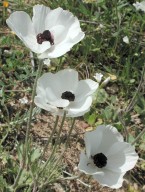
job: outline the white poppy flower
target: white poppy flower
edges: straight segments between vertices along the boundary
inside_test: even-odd
[[[124,36],[126,37],[123,37],[123,42],[126,42],[124,43],[129,44],[129,40],[128,36]]]
[[[92,93],[94,93],[98,87],[98,83],[94,81],[89,79],[83,80],[78,81],[78,72],[72,69],[65,69],[60,71],[55,74],[49,73],[47,73],[41,76],[38,80],[36,92],[37,92],[37,97],[36,95],[34,101],[37,106],[53,113],[62,116],[64,113],[65,110],[67,114],[67,116],[72,117],[82,116],[83,115],[87,112],[88,112],[92,103]]]
[[[100,83],[103,76],[104,75],[100,73],[96,73],[94,77],[98,83]]]
[[[40,54],[39,56],[41,59],[48,58],[55,58],[60,56],[64,54],[70,50],[73,46],[84,38],[84,34],[81,30],[79,21],[75,16],[74,18],[73,14],[68,11],[64,10],[60,7],[56,9],[52,10],[50,8],[43,5],[35,5],[33,8],[33,14],[32,21],[29,15],[26,12],[22,11],[17,11],[11,14],[9,18],[6,21],[8,25],[17,35],[24,43],[26,46],[34,52]]]
[[[133,3],[133,5],[136,9],[137,10],[141,10],[145,12],[145,1],[141,1],[143,2],[138,3],[140,2]]]
[[[106,125],[99,125],[96,130],[90,132],[86,132],[85,135],[86,155],[83,151],[80,156],[80,161],[78,167],[81,171],[87,174],[92,175],[93,175],[93,178],[97,180],[101,185],[116,189],[121,187],[123,182],[123,177],[128,170],[132,169],[135,165],[138,159],[138,156],[136,152],[135,153],[135,148],[130,144],[123,141],[123,139],[122,135],[118,132],[116,128],[110,125],[104,126]]]

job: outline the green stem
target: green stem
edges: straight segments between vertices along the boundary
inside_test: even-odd
[[[145,133],[145,127],[141,132],[135,139],[131,144],[134,145]]]
[[[48,164],[51,160],[56,150],[56,148],[58,145],[60,141],[60,136],[64,123],[66,116],[66,112],[64,112],[63,118],[61,123],[59,131],[57,136],[55,145],[52,152],[50,156],[46,162],[43,168],[39,174],[40,175],[45,169]]]
[[[75,120],[77,119],[73,118],[72,124],[70,129],[68,135],[65,145],[65,150],[67,148],[70,140],[70,136],[74,127],[75,123]]]
[[[50,143],[55,132],[58,124],[59,118],[59,117],[57,114],[55,122],[54,127],[50,136],[49,139],[48,139],[42,154],[41,158],[44,156],[49,144]]]
[[[33,111],[34,105],[34,99],[36,91],[37,81],[41,73],[43,64],[43,61],[40,61],[39,64],[36,77],[34,82],[32,94],[32,104],[31,102],[29,117],[27,123],[27,128],[26,132],[25,145],[23,156],[23,161],[18,173],[18,174],[12,187],[13,187],[14,190],[17,186],[20,179],[22,173],[25,166],[28,153],[28,144],[29,136],[31,125]]]

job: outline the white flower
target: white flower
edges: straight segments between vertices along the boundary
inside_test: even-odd
[[[140,2],[133,3],[133,5],[138,11],[139,9],[145,12],[145,1],[141,1],[143,2],[138,3]]]
[[[33,8],[33,14],[32,21],[30,17],[26,12],[22,11],[17,11],[11,14],[7,21],[6,21],[8,25],[17,35],[24,43],[26,46],[34,52],[40,54],[39,56],[41,59],[48,58],[55,58],[60,56],[64,54],[70,50],[73,46],[84,38],[84,33],[81,31],[80,24],[77,18],[73,16],[73,14],[68,11],[64,10],[60,7],[56,9],[52,10],[50,8],[43,5],[35,5]]]
[[[101,125],[97,127],[97,129],[91,132],[86,132],[85,135],[86,155],[83,151],[80,156],[80,161],[78,167],[80,170],[87,174],[92,175],[93,175],[93,178],[97,180],[101,185],[110,187],[111,188],[119,188],[122,186],[123,178],[126,172],[134,167],[138,159],[138,156],[136,152],[135,153],[135,148],[130,144],[123,141],[123,139],[122,135],[118,132],[116,128],[110,125],[104,126],[106,125]]]
[[[24,98],[19,99],[20,103],[23,104],[27,104],[28,103],[28,99],[26,97],[22,97]]]
[[[96,73],[94,77],[98,83],[100,83],[103,76],[104,75],[100,73]]]
[[[37,92],[37,96],[35,96],[35,100],[34,101],[37,106],[53,113],[62,116],[64,113],[65,110],[67,114],[67,116],[72,117],[82,116],[83,115],[87,112],[88,112],[92,103],[92,95],[98,87],[98,83],[94,81],[89,79],[83,80],[78,81],[78,72],[72,69],[65,69],[60,71],[55,74],[49,73],[47,73],[43,75],[38,80],[36,92]]]
[[[50,63],[50,59],[48,58],[49,59],[44,59],[43,63],[49,67],[51,64]]]
[[[124,43],[129,44],[129,40],[128,36],[124,36],[126,37],[123,37],[123,42],[126,42]]]

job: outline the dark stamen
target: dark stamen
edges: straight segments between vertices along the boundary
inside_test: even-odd
[[[64,99],[66,99],[70,101],[74,101],[75,99],[75,95],[72,93],[68,91],[67,91],[63,93],[62,94],[61,98]]]
[[[94,164],[99,168],[105,167],[107,163],[107,158],[103,153],[99,153],[97,154],[93,156],[92,156]]]
[[[45,41],[49,41],[51,45],[54,45],[54,39],[52,35],[49,30],[45,30],[43,33],[39,33],[36,37],[37,39],[37,43],[40,44],[41,44]]]

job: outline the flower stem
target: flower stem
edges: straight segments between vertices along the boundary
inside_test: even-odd
[[[145,132],[145,127],[140,133],[131,144],[132,145],[133,145],[143,136]]]
[[[16,189],[16,188],[20,179],[22,173],[25,166],[28,153],[28,144],[29,136],[31,125],[33,111],[34,105],[34,99],[36,91],[37,81],[40,75],[42,70],[43,62],[41,61],[40,60],[39,64],[36,77],[34,82],[32,94],[31,99],[32,97],[32,103],[31,103],[29,115],[27,123],[27,128],[26,132],[25,145],[23,152],[23,158],[22,165],[20,167],[19,171],[12,187],[14,188],[12,189]]]
[[[39,174],[40,175],[45,169],[48,164],[51,160],[56,150],[56,148],[58,145],[60,141],[60,136],[64,123],[66,116],[66,112],[64,112],[64,113],[60,127],[59,131],[57,136],[55,145],[50,156],[47,160],[44,166]]]
[[[48,139],[43,151],[41,158],[44,156],[49,144],[50,143],[55,132],[58,124],[59,118],[59,117],[57,114],[55,122],[54,127],[50,136],[49,139]]]
[[[65,150],[67,148],[70,140],[70,136],[74,127],[75,123],[75,120],[77,119],[73,118],[71,127],[69,131],[67,139],[65,145]]]

